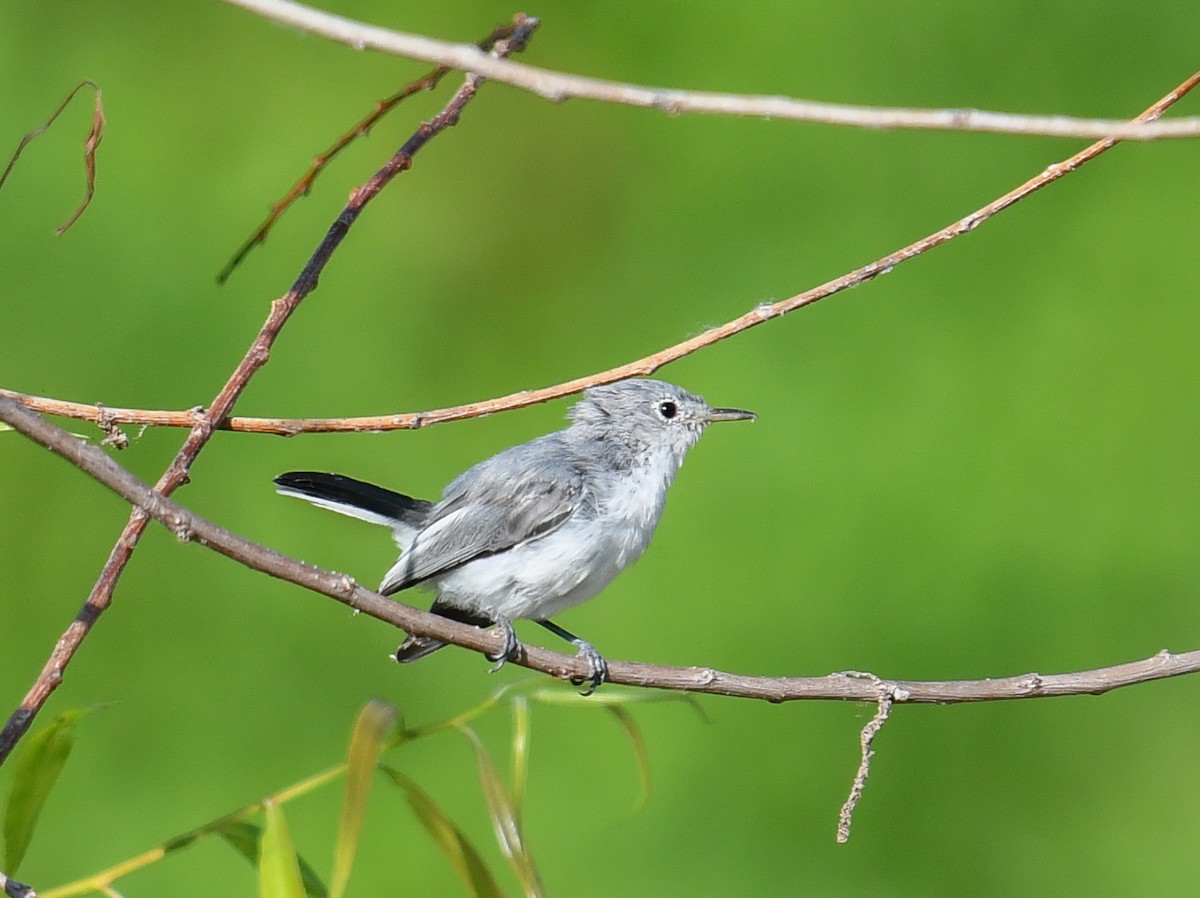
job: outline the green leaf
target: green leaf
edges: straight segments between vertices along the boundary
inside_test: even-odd
[[[216,831],[222,838],[253,865],[258,866],[259,850],[262,837],[262,827],[249,822],[240,821],[225,824]]]
[[[511,681],[500,686],[478,704],[452,717],[424,725],[405,729],[404,734],[405,739],[417,739],[445,731],[458,729],[497,705],[510,692],[531,686],[545,678],[539,677]]]
[[[25,854],[39,816],[50,793],[63,769],[74,742],[74,723],[85,710],[75,709],[63,713],[46,727],[28,738],[14,761],[13,778],[4,813],[5,872],[10,875],[15,873]]]
[[[476,751],[480,779],[498,843],[509,860],[511,866],[527,896],[543,896],[545,892],[531,854],[526,846],[517,810],[499,775],[497,768],[477,735],[467,727],[460,727],[461,731],[466,735]]]
[[[330,891],[332,898],[342,898],[355,859],[366,811],[368,797],[378,758],[385,738],[394,727],[398,718],[398,710],[393,706],[378,700],[372,700],[360,711],[354,727],[347,756],[346,787],[339,832],[336,845]]]
[[[649,797],[651,786],[651,767],[649,757],[642,732],[630,713],[625,707],[617,704],[611,704],[605,706],[621,725],[628,736],[634,751],[638,764],[642,788],[641,793],[634,807],[635,812],[641,809],[645,804]]]
[[[247,821],[234,821],[223,824],[213,831],[219,835],[232,847],[254,866],[258,867],[263,828]],[[318,874],[302,856],[297,856],[305,893],[310,898],[327,898],[328,893]]]
[[[260,842],[258,858],[260,894],[261,898],[304,898],[305,893],[298,860],[288,825],[281,806],[276,801],[265,801],[264,806],[266,823]]]
[[[454,823],[441,807],[434,802],[417,784],[404,774],[386,765],[381,765],[380,769],[393,780],[395,784],[403,790],[418,819],[428,832],[471,894],[480,898],[502,898],[502,893],[482,857],[467,837]]]
[[[696,700],[695,696],[689,693],[666,691],[654,691],[639,689],[625,689],[621,687],[610,686],[590,696],[583,696],[574,689],[558,683],[551,685],[543,685],[530,691],[529,698],[544,703],[592,709],[614,705],[622,705],[653,703],[684,703],[690,705],[704,721],[708,722],[703,709]]]
[[[513,698],[513,745],[512,749],[513,781],[512,798],[516,817],[519,823],[523,818],[523,804],[528,776],[528,759],[530,739],[530,718],[529,703],[525,696],[518,695]]]

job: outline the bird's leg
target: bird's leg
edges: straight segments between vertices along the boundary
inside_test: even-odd
[[[579,686],[586,682],[590,682],[590,686],[581,695],[588,696],[595,692],[601,684],[608,679],[608,666],[605,660],[591,643],[573,634],[549,620],[537,620],[539,624],[551,632],[574,645],[577,649],[577,655],[587,662],[589,672],[587,676],[582,678],[571,678],[572,685]]]
[[[487,659],[497,662],[488,672],[494,673],[500,670],[515,653],[522,648],[513,628],[511,621],[504,617],[498,617],[495,623],[495,628],[502,636],[504,641],[501,650],[495,655],[486,655]]]

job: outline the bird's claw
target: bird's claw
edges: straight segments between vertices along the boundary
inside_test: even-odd
[[[585,697],[594,693],[602,683],[608,679],[608,665],[606,661],[592,645],[584,640],[580,639],[573,642],[578,648],[577,656],[585,660],[588,665],[588,675],[584,677],[571,677],[570,682],[577,687],[590,682],[590,686],[580,694]]]
[[[495,623],[495,628],[502,636],[504,641],[501,650],[494,655],[490,654],[484,655],[490,660],[497,663],[489,669],[489,673],[494,673],[500,670],[506,663],[521,648],[521,644],[510,621],[502,617]]]

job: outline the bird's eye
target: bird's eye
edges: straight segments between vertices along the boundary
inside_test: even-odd
[[[678,410],[676,403],[669,400],[665,400],[660,403],[658,407],[659,414],[665,419],[670,419],[674,418]]]

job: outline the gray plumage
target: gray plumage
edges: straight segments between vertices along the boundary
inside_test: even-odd
[[[295,471],[276,478],[277,491],[344,514],[390,527],[402,552],[379,586],[385,596],[425,583],[437,589],[432,612],[479,626],[497,625],[506,638],[498,667],[519,648],[511,620],[531,618],[574,644],[588,663],[592,692],[606,676],[606,664],[594,647],[548,620],[557,613],[594,597],[645,550],[659,521],[667,492],[686,455],[711,422],[754,418],[752,413],[736,409],[713,409],[700,397],[665,382],[640,378],[588,389],[570,412],[571,426],[498,453],[453,479],[436,505],[339,475]],[[445,645],[428,637],[410,636],[395,654],[398,661],[413,661]]]

